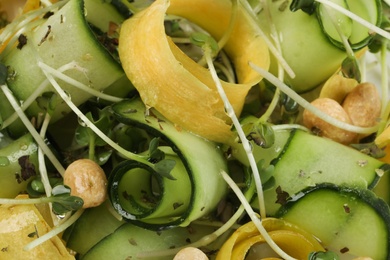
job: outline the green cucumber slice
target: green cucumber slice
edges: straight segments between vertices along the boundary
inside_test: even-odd
[[[2,61],[15,76],[8,79],[7,84],[18,100],[22,102],[32,95],[35,90],[47,79],[37,64],[39,60],[55,69],[73,62],[85,70],[75,69],[70,69],[63,73],[70,77],[98,91],[120,84],[122,88],[128,88],[127,92],[134,89],[127,79],[127,84],[120,79],[126,78],[120,64],[98,40],[88,23],[85,16],[85,11],[90,14],[90,19],[93,12],[100,13],[105,12],[106,5],[101,1],[95,0],[88,0],[88,5],[93,4],[93,10],[85,10],[83,0],[71,0],[47,19],[41,18],[42,24],[36,28],[28,30],[24,33],[28,42],[21,48],[14,48],[7,53]],[[61,86],[70,96],[74,104],[80,105],[93,96],[63,81],[58,80]],[[56,106],[51,122],[54,122],[71,110],[64,102]],[[28,115],[32,117],[37,116],[39,112],[44,112],[35,101],[27,110]],[[49,84],[42,92],[54,91]],[[115,21],[121,21],[121,15],[117,12]],[[7,100],[1,99],[2,107],[6,104],[10,106]],[[110,12],[110,21],[115,12]]]
[[[154,137],[158,137],[169,146],[180,159],[188,177],[180,177],[183,173],[174,173],[176,177],[181,179],[175,183],[184,187],[173,188],[175,181],[157,179],[160,190],[164,191],[167,198],[161,199],[159,203],[151,207],[140,203],[141,197],[136,196],[125,206],[132,212],[138,204],[138,213],[125,212],[121,205],[120,200],[125,201],[123,192],[125,188],[119,185],[126,178],[132,179],[131,174],[139,175],[139,171],[150,170],[136,162],[128,161],[118,166],[109,176],[110,198],[112,203],[123,217],[127,218],[134,223],[152,229],[161,229],[179,225],[186,226],[191,222],[211,212],[227,192],[227,185],[219,173],[222,169],[227,172],[227,163],[220,148],[214,143],[178,128],[160,115],[154,110],[150,110],[147,117],[145,106],[139,98],[118,102],[112,106],[112,111],[117,120],[125,124],[140,128]],[[183,199],[182,203],[189,205],[185,207],[179,207],[177,212],[186,209],[181,213],[168,216],[164,212],[167,207],[173,209],[173,204]],[[149,179],[151,175],[147,173],[142,181],[144,185],[143,190],[149,193],[151,191]],[[187,194],[184,189],[190,190],[189,201],[185,202]],[[173,186],[168,190],[168,183]],[[130,172],[135,168],[135,172]]]
[[[323,30],[331,40],[331,41],[342,42],[342,40],[339,34],[341,33],[347,38],[351,37],[352,31],[352,23],[353,25],[352,19],[320,3],[317,8],[317,13],[321,25]],[[333,0],[332,2],[344,8],[345,9],[349,10],[346,0]],[[337,23],[338,28],[335,27],[334,23]]]
[[[28,184],[38,173],[38,146],[30,134],[26,134],[1,149],[0,150],[0,184],[1,182],[0,195],[1,198],[15,198],[19,193],[25,192]]]
[[[318,86],[326,80],[339,69],[341,63],[347,56],[345,52],[332,44],[323,32],[315,15],[309,15],[300,10],[295,12],[290,11],[288,7],[293,0],[285,1],[268,1],[269,10],[271,14],[272,20],[281,39],[281,52],[284,58],[291,68],[295,73],[294,79],[286,75],[285,83],[290,86],[298,93],[308,92]],[[268,13],[264,10],[258,14],[260,28],[272,38],[268,18]],[[278,75],[278,62],[273,54],[272,57],[270,71],[274,75]]]
[[[371,33],[369,29],[345,15],[337,11],[327,7],[322,4],[319,4],[316,11],[317,16],[322,29],[325,34],[334,45],[341,49],[345,49],[341,38],[338,31],[333,24],[331,16],[333,16],[333,20],[338,24],[340,30],[348,40],[353,50],[358,50],[366,46],[371,40],[374,35]],[[380,0],[332,0],[332,2],[350,11],[365,20],[376,26],[380,26],[381,22],[382,5]]]
[[[106,237],[88,251],[81,259],[82,260],[111,259],[109,260],[137,259],[141,259],[136,256],[140,253],[166,250],[182,246],[186,246],[189,242],[194,242],[213,232],[214,228],[209,226],[191,225],[187,228],[183,227],[177,227],[173,229],[165,230],[157,232],[141,228],[130,223],[126,223],[120,227],[112,234]],[[146,259],[157,260],[173,259],[172,255],[162,256],[149,257]],[[211,245],[207,246],[209,252],[217,249],[218,240]]]
[[[370,190],[349,188],[338,186],[331,184],[322,184],[303,191],[296,195],[279,210],[277,216],[304,229],[318,238],[324,245],[328,249],[338,253],[340,257],[353,256],[363,256],[378,260],[390,259],[389,249],[390,243],[390,211],[389,207],[383,200],[379,198]]]
[[[301,130],[295,130],[290,133],[290,138],[277,158],[272,161],[274,167],[274,177],[275,183],[274,188],[266,190],[264,194],[267,213],[272,216],[278,209],[282,205],[277,200],[281,191],[290,195],[293,195],[306,188],[324,182],[356,188],[373,189],[380,178],[379,176],[382,171],[388,170],[388,165],[380,161],[349,147],[341,145],[330,140],[310,134]]]
[[[106,202],[97,207],[91,208],[86,209],[82,215],[72,226],[65,230],[62,237],[66,243],[67,248],[71,249],[81,255],[85,254],[92,247],[105,237],[111,234],[120,226],[126,222],[118,220],[110,211],[109,208],[111,206],[108,200]]]

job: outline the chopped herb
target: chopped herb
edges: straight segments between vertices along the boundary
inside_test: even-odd
[[[131,238],[128,240],[131,245],[136,246],[138,245],[136,241],[134,240],[136,239]]]
[[[282,205],[286,204],[287,201],[290,196],[289,195],[287,192],[283,191],[281,187],[279,185],[276,189],[277,197],[277,199],[275,203],[278,203]]]
[[[36,176],[36,174],[35,165],[30,162],[29,157],[30,156],[21,156],[20,158],[19,156],[18,162],[21,168],[21,179],[24,181],[28,180],[31,177]]]
[[[173,206],[174,210],[175,210],[184,204],[182,203],[177,202],[173,204]]]
[[[27,37],[23,34],[21,34],[18,38],[18,42],[17,49],[21,50],[27,43]]]
[[[344,204],[343,206],[345,213],[349,214],[351,211],[350,206],[349,208],[348,204]]]
[[[45,14],[43,17],[44,19],[48,19],[50,17],[55,13],[50,11],[46,13]]]

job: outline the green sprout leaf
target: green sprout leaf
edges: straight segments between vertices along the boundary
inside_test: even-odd
[[[80,209],[83,206],[84,202],[80,197],[75,196],[71,196],[70,193],[71,192],[70,188],[64,185],[56,185],[52,190],[52,194],[53,196],[49,198],[52,202],[52,209],[54,213],[58,215],[62,215],[68,212]]]
[[[206,34],[200,32],[196,32],[191,34],[190,39],[191,43],[202,48],[203,48],[206,46],[207,46],[211,49],[212,55],[213,56],[214,56],[218,53],[219,49],[219,47],[217,41],[212,37]]]
[[[76,196],[60,195],[54,197],[55,201],[52,204],[52,209],[54,213],[58,215],[62,215],[68,212],[80,209],[83,206],[84,202],[82,198]]]
[[[154,165],[154,169],[158,174],[171,180],[177,180],[171,174],[171,172],[175,166],[176,165],[176,161],[171,159],[164,159],[155,164]]]
[[[257,145],[263,148],[268,148],[272,146],[274,144],[275,140],[275,135],[273,129],[271,125],[267,123],[257,123],[255,124],[251,124],[251,128],[248,134],[246,131],[248,140],[253,141]],[[247,129],[247,127],[244,128]]]
[[[98,109],[95,113],[89,112],[85,114],[88,119],[97,127],[103,132],[109,134],[111,129],[113,125],[113,121],[107,108],[102,110]],[[80,145],[85,146],[89,145],[91,138],[94,138],[95,146],[104,146],[107,144],[103,140],[94,133],[90,128],[83,125],[79,125],[76,130],[75,134],[75,138],[76,142]]]
[[[306,13],[311,14],[312,14],[315,12],[317,3],[313,0],[293,0],[290,6],[290,10],[293,12],[300,10],[301,10]]]
[[[150,141],[149,146],[149,160],[153,162],[158,162],[164,159],[165,157],[165,153],[159,149],[158,150],[160,139],[161,138],[154,138]]]
[[[46,111],[50,114],[53,114],[56,107],[60,102],[60,99],[56,93],[52,92],[46,92],[44,93],[36,99],[38,105],[41,109]]]
[[[359,68],[358,62],[356,58],[357,57],[347,57],[342,63],[341,68],[342,74],[347,78],[351,78],[355,79],[359,82],[361,82],[361,74]]]

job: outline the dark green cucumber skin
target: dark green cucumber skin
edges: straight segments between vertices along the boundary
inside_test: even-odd
[[[189,225],[193,220],[210,213],[227,193],[227,184],[219,173],[222,170],[228,172],[227,163],[220,148],[214,143],[182,130],[179,131],[174,125],[167,121],[160,115],[156,111],[152,111],[153,116],[145,117],[145,106],[139,98],[135,98],[112,105],[113,114],[119,122],[142,129],[152,136],[160,137],[163,142],[170,146],[181,160],[188,173],[191,183],[191,188],[192,192],[189,205],[188,210],[179,217],[165,224],[158,224],[148,223],[138,220],[132,220],[134,224],[153,230],[157,230],[171,228],[179,225],[184,226]],[[199,185],[209,186],[209,188],[200,188]],[[211,183],[218,183],[212,186]],[[207,194],[203,191],[207,190]]]
[[[97,207],[93,208],[86,209],[83,213],[81,217],[70,227],[65,231],[62,237],[66,243],[66,246],[76,252],[80,255],[84,255],[87,251],[105,237],[111,234],[119,227],[125,223],[124,221],[121,221],[114,217],[108,209],[111,206],[107,200],[106,202]]]
[[[91,29],[85,17],[84,0],[71,0],[50,17],[35,31],[26,31],[27,43],[20,49],[15,48],[5,55],[2,61],[15,76],[8,78],[7,83],[17,100],[26,100],[46,78],[37,64],[37,55],[46,64],[56,69],[71,62],[75,62],[82,67],[88,70],[85,74],[74,70],[68,70],[65,74],[97,90],[111,89],[114,95],[126,93],[134,89],[124,72],[120,64],[97,39]],[[59,80],[60,86],[72,96],[72,100],[77,106],[89,99],[91,95]],[[17,121],[6,129],[15,138],[28,132],[20,121]],[[1,100],[0,105],[1,112],[4,119],[14,112],[12,107],[4,96],[0,95]],[[71,111],[64,102],[60,103],[52,116],[52,123]],[[28,117],[35,117],[40,113],[46,112],[34,101],[26,111]],[[48,32],[48,25],[51,29],[46,41],[40,42]],[[44,91],[54,91],[50,85]]]
[[[367,37],[364,38],[357,42],[353,42],[349,41],[351,48],[355,51],[357,51],[365,47],[373,40],[374,34],[371,34],[367,33]],[[319,4],[317,7],[317,17],[321,26],[326,36],[331,43],[342,50],[345,50],[345,47],[342,42],[335,39],[326,33],[323,27],[322,22],[322,18],[319,10],[320,6]],[[371,2],[375,4],[377,12],[377,18],[374,24],[376,26],[380,27],[382,20],[382,1],[380,0],[362,0],[365,2]],[[352,9],[353,5],[357,3],[356,2],[356,0],[346,0],[346,3],[349,7],[349,9]],[[351,35],[352,38],[355,35]],[[361,3],[356,4],[358,5]]]
[[[289,199],[277,212],[276,217],[284,219],[301,227],[316,236],[325,243],[333,243],[334,240],[328,241],[315,231],[320,230],[328,236],[334,236],[335,240],[340,234],[348,232],[348,225],[356,224],[356,218],[362,215],[362,211],[368,210],[375,214],[375,217],[379,219],[380,225],[376,229],[370,221],[365,222],[365,218],[358,219],[358,226],[349,226],[350,231],[359,233],[349,237],[341,242],[337,239],[337,244],[330,245],[332,250],[341,250],[336,253],[340,253],[344,249],[351,253],[357,253],[362,252],[360,249],[368,246],[371,240],[370,235],[371,229],[373,230],[371,235],[377,236],[376,240],[383,242],[383,248],[380,249],[386,252],[373,252],[369,255],[365,251],[365,256],[373,257],[373,259],[390,259],[390,209],[387,203],[370,190],[339,186],[329,183],[324,183],[311,187],[307,188]],[[332,221],[340,221],[338,230],[327,229],[328,225],[326,223]],[[359,227],[369,229],[369,231],[360,233],[359,232]],[[320,209],[316,206],[325,201],[327,204]],[[304,201],[310,198],[313,203],[307,203],[302,206]],[[313,218],[307,221],[308,215]],[[332,205],[340,205],[335,209]],[[315,218],[318,210],[322,210]],[[370,237],[364,242],[365,236]],[[293,218],[290,216],[294,211]],[[333,217],[338,215],[338,219]],[[357,241],[355,245],[353,241]],[[381,255],[379,258],[375,257]]]
[[[371,157],[351,148],[321,137],[315,136],[301,130],[292,130],[289,138],[284,147],[277,157],[271,163],[275,166],[274,173],[275,183],[274,188],[266,190],[264,194],[267,212],[270,216],[274,215],[280,206],[277,202],[277,192],[276,190],[279,186],[282,191],[286,192],[291,196],[307,187],[315,185],[324,182],[356,188],[370,189],[374,188],[380,178],[376,171],[378,169],[388,170],[389,165]],[[360,166],[359,163],[367,162],[364,166]],[[262,158],[255,158],[258,160]]]
[[[0,156],[4,161],[6,157],[8,162],[9,163],[3,163],[0,167],[0,198],[14,198],[19,194],[25,192],[28,184],[32,179],[38,175],[38,146],[35,142],[33,138],[30,134],[26,134],[1,149],[0,150]],[[27,167],[30,168],[29,172],[32,173],[32,168],[36,175],[30,177],[25,180],[21,178],[22,174],[22,168],[19,162],[19,160],[22,156],[26,156],[27,162],[23,167],[29,166]]]

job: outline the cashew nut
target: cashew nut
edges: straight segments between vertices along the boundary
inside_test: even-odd
[[[357,136],[357,134],[352,132],[347,131],[339,128],[328,123],[319,118],[308,110],[303,111],[303,124],[308,128],[313,130],[317,130],[319,135],[329,138],[337,142],[344,144],[348,144],[353,142]],[[332,117],[346,123],[353,124],[349,116],[340,104],[334,100],[329,98],[318,98],[311,102],[311,104]]]
[[[349,116],[353,124],[357,126],[366,127],[374,126],[376,124],[381,112],[381,99],[376,87],[370,83],[362,83],[355,87],[346,97],[342,104],[343,108]]]
[[[107,196],[107,179],[105,174],[103,170],[97,163],[92,160],[86,159],[80,159],[75,161],[68,166],[64,174],[64,185],[71,187],[71,195],[81,197],[84,201],[83,208],[95,207],[99,205],[104,202]]]
[[[180,250],[175,256],[173,260],[208,260],[208,258],[204,252],[197,248],[193,247],[187,247],[185,248]]]

